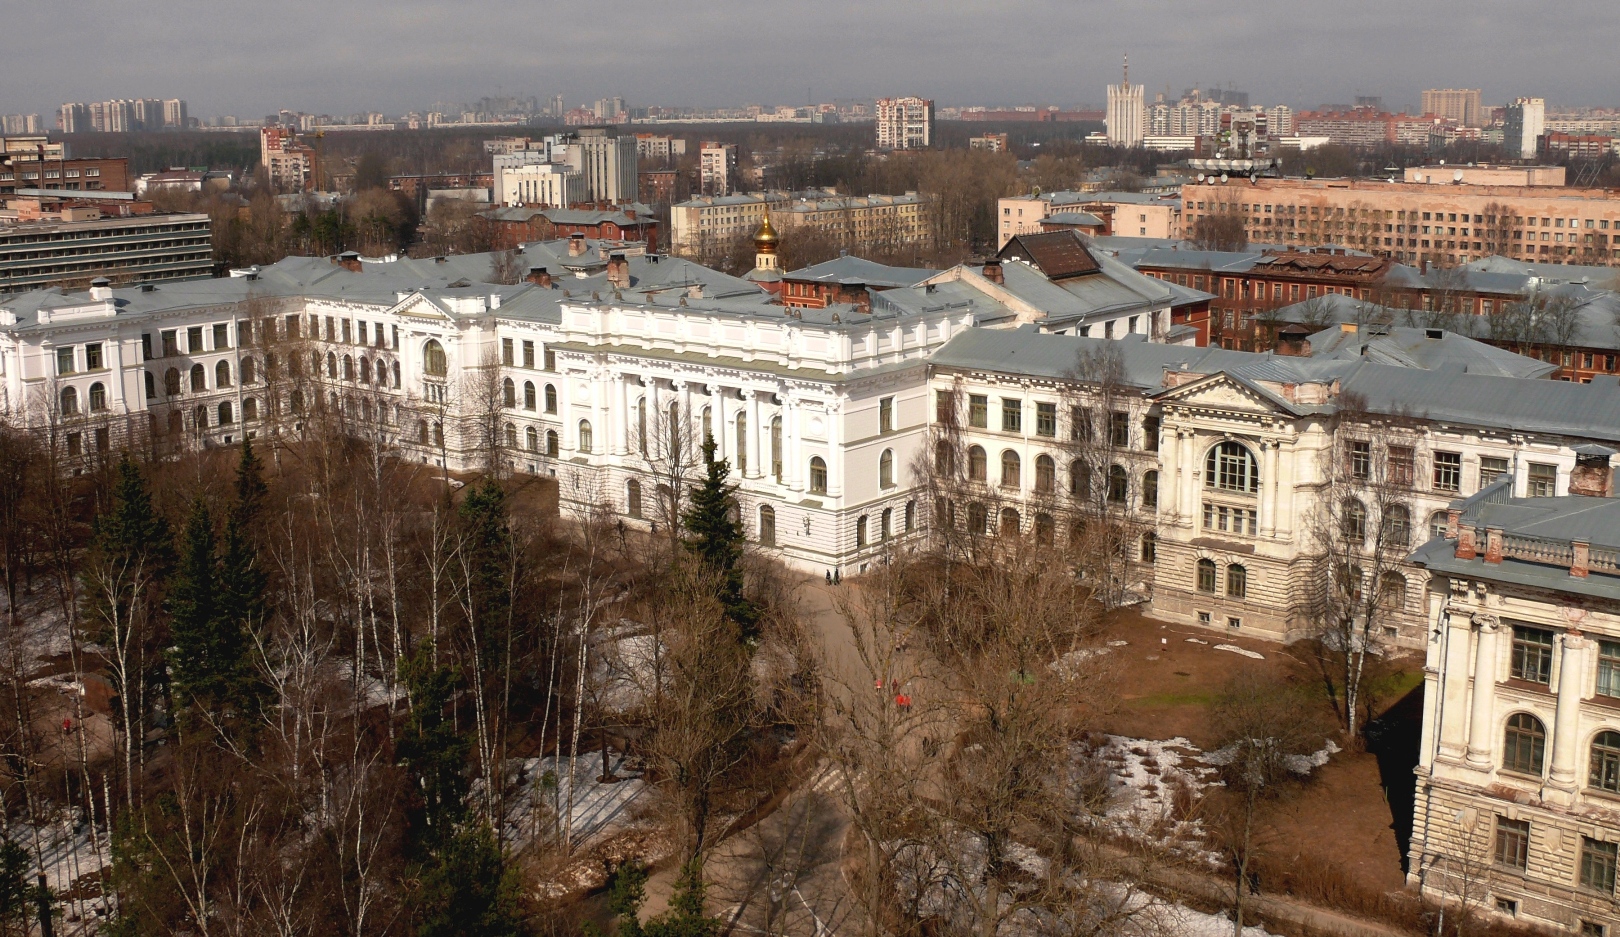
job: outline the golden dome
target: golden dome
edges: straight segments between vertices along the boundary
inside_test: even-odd
[[[756,249],[761,252],[774,252],[779,238],[771,223],[769,214],[767,210],[760,226],[755,233],[753,239]]]

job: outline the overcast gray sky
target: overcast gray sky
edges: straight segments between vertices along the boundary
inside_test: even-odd
[[[570,105],[620,94],[632,104],[717,106],[905,94],[931,96],[940,103],[1096,103],[1104,99],[1103,84],[1118,80],[1120,54],[1130,52],[1132,79],[1154,92],[1210,84],[1250,91],[1255,101],[1309,107],[1375,93],[1392,106],[1415,105],[1423,87],[1480,87],[1491,104],[1520,95],[1545,96],[1552,105],[1620,105],[1620,3],[1615,0],[1226,0],[977,0],[818,0],[788,4],[779,0],[586,0],[340,0],[167,0],[138,4],[123,0],[0,0],[0,112],[51,112],[61,102],[144,96],[186,98],[194,116],[259,115],[284,107],[314,112],[401,111],[472,100],[484,94],[565,95]]]

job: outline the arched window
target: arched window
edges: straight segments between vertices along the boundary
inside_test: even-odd
[[[1035,489],[1038,494],[1051,494],[1055,487],[1055,462],[1049,455],[1043,454],[1038,456],[1035,465],[1036,472],[1035,479]]]
[[[1071,496],[1077,499],[1088,499],[1091,491],[1091,474],[1090,467],[1084,459],[1076,459],[1070,463],[1069,472],[1069,483]]]
[[[701,445],[713,439],[712,422],[712,407],[706,406],[702,408],[700,420],[701,434],[699,444]]]
[[[370,359],[364,356],[360,356],[358,360],[359,372],[359,379],[362,383],[371,384],[371,364]]]
[[[435,340],[429,339],[424,346],[423,355],[423,365],[425,374],[432,377],[445,377],[448,371],[447,358],[442,345]]]
[[[1541,721],[1529,713],[1516,713],[1507,720],[1504,738],[1503,769],[1536,775],[1541,775],[1545,753],[1545,728]]]
[[[396,360],[391,364],[392,376],[392,385],[395,390],[401,388],[401,368],[400,363]]]
[[[1141,540],[1141,556],[1142,562],[1149,564],[1156,564],[1157,538],[1156,533],[1149,532],[1144,534]]]
[[[546,456],[556,458],[559,454],[559,438],[558,433],[554,430],[548,430],[546,433]]]
[[[545,412],[554,415],[557,411],[557,392],[555,386],[548,384],[544,390]],[[642,425],[645,426],[644,411],[644,401],[643,403],[643,416]]]
[[[1159,474],[1157,471],[1149,471],[1143,474],[1141,485],[1141,497],[1143,510],[1155,510],[1157,506]]]
[[[935,473],[944,478],[948,478],[954,473],[954,450],[949,441],[941,439],[935,445]]]
[[[1437,511],[1430,515],[1428,527],[1430,539],[1446,537],[1449,525],[1449,517],[1447,511]]]
[[[105,385],[100,382],[90,384],[88,396],[89,408],[91,412],[101,412],[107,408],[106,391]]]
[[[1407,547],[1411,540],[1411,522],[1410,511],[1406,506],[1398,504],[1384,506],[1382,514],[1381,545],[1391,547]]]
[[[207,428],[209,424],[209,408],[205,405],[200,405],[195,408],[194,415],[194,420],[195,426],[199,431]]]
[[[507,408],[515,408],[516,404],[516,391],[514,381],[510,378],[505,378],[502,385],[503,406]]]
[[[1052,546],[1055,539],[1055,525],[1052,515],[1044,513],[1036,513],[1034,520],[1034,533],[1036,544],[1043,546]]]
[[[145,396],[148,400],[156,398],[156,383],[154,375],[149,370],[144,372],[144,384]]]
[[[1019,456],[1014,450],[1004,450],[1001,456],[1001,474],[1000,485],[1005,488],[1016,489],[1021,487],[1021,461]]]
[[[578,447],[579,451],[587,453],[591,452],[593,447],[593,438],[591,426],[588,420],[581,420],[578,425]]]
[[[294,414],[303,414],[305,407],[303,391],[294,389],[290,397],[290,403],[291,409]]]
[[[1366,537],[1366,510],[1359,500],[1351,498],[1344,500],[1341,506],[1340,527],[1341,534],[1347,541],[1358,545],[1364,542]]]
[[[525,440],[527,452],[538,452],[539,448],[539,437],[536,427],[530,426],[525,429]]]
[[[734,462],[739,476],[746,476],[748,468],[747,453],[747,432],[748,428],[746,414],[740,413],[736,416],[735,427],[735,441]]]
[[[881,512],[880,519],[880,542],[889,540],[892,535],[893,530],[892,526],[893,516],[893,512],[892,508],[886,508]]]
[[[326,358],[326,368],[329,379],[335,380],[338,376],[337,363],[337,358],[334,352],[328,352]]]
[[[354,381],[355,375],[353,357],[349,355],[345,355],[342,359],[342,378],[346,381]]]
[[[1359,604],[1363,596],[1364,582],[1364,572],[1361,566],[1341,563],[1336,569],[1334,575],[1335,581],[1340,597],[1354,604]]]
[[[240,364],[241,382],[244,384],[251,384],[256,383],[256,369],[255,360],[251,357],[244,357]]]
[[[1021,531],[1021,518],[1019,513],[1015,508],[1007,507],[1001,510],[1000,515],[999,534],[1004,537],[1013,537],[1019,535]]]
[[[234,422],[232,404],[228,401],[219,403],[217,410],[219,425],[228,425]]]
[[[183,432],[183,414],[178,410],[174,410],[169,413],[167,420],[168,434],[178,434]]]
[[[1128,500],[1128,476],[1126,470],[1120,465],[1111,465],[1108,471],[1108,488],[1107,497],[1110,502],[1122,504]]]
[[[968,449],[969,475],[970,480],[982,482],[986,480],[987,474],[987,454],[982,447],[975,445]]]
[[[253,422],[259,420],[258,406],[258,402],[256,398],[252,397],[248,397],[243,400],[242,406],[244,422]]]
[[[633,518],[641,518],[643,510],[642,503],[642,489],[639,480],[632,479],[627,482],[627,513]]]
[[[879,465],[879,476],[880,488],[888,489],[894,486],[893,462],[894,458],[892,449],[886,449],[880,454]]]
[[[69,386],[64,388],[59,392],[60,412],[63,417],[76,416],[79,411],[78,393],[76,388]]]
[[[856,544],[857,548],[866,547],[868,540],[868,519],[866,515],[862,515],[856,519],[855,534],[856,532]]]
[[[312,353],[312,373],[318,377],[321,370],[321,363],[322,359],[319,350]],[[296,355],[292,355],[289,359],[296,369],[299,360]],[[335,363],[331,369],[335,377]],[[335,362],[335,358],[330,359]],[[331,357],[331,353],[327,354]]]
[[[230,363],[225,360],[220,360],[215,367],[215,375],[216,387],[224,388],[232,386],[232,378],[231,374]]]
[[[979,502],[969,502],[967,516],[968,530],[970,534],[980,535],[988,533],[988,512],[985,506]]]
[[[429,444],[429,430],[427,421],[423,420],[419,420],[418,427],[418,443],[425,446]]]
[[[524,408],[530,411],[534,411],[537,406],[537,394],[535,384],[531,381],[526,381],[524,385]]]
[[[776,546],[776,519],[774,509],[769,505],[761,505],[758,514],[759,519],[758,538],[759,542],[762,546],[771,547]]]
[[[1226,591],[1228,596],[1236,598],[1245,598],[1247,594],[1247,574],[1246,567],[1240,564],[1232,564],[1227,567],[1226,584]]]
[[[431,425],[432,433],[432,444],[437,447],[444,447],[444,435],[442,423],[435,421]]]
[[[277,358],[274,352],[267,352],[265,360],[265,379],[271,381],[275,380],[277,375]]]
[[[772,419],[770,436],[771,440],[771,452],[772,474],[776,482],[780,484],[783,478],[782,420],[779,416]]]
[[[1592,743],[1590,757],[1589,786],[1612,793],[1620,793],[1620,732],[1610,731],[1602,731],[1595,736]]]
[[[516,449],[518,444],[517,430],[514,424],[506,423],[504,429],[504,438],[505,446],[510,449]]]
[[[809,464],[809,489],[812,494],[827,494],[827,471],[825,462],[817,455],[811,458]]]
[[[1197,561],[1196,568],[1196,586],[1198,591],[1210,594],[1216,593],[1216,565],[1213,560],[1202,558]]]
[[[910,533],[915,530],[915,510],[916,506],[915,501],[908,501],[905,506],[904,517],[904,526],[905,532]]]
[[[178,369],[171,367],[165,373],[164,382],[166,396],[174,396],[181,393],[181,375]]]
[[[1205,486],[1224,490],[1248,493],[1257,493],[1259,489],[1258,462],[1247,447],[1234,441],[1226,441],[1211,449],[1206,457]]]
[[[1396,611],[1404,609],[1407,603],[1407,580],[1401,573],[1389,570],[1380,576],[1378,600],[1379,605],[1387,610]]]
[[[190,388],[193,393],[206,391],[206,372],[204,366],[199,363],[193,365],[190,371]]]

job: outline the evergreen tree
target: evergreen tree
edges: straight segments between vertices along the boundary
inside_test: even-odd
[[[237,470],[237,499],[232,516],[242,527],[251,527],[256,521],[268,490],[262,476],[262,463],[255,454],[250,439],[244,439],[241,446],[241,453]]]
[[[120,577],[131,577],[139,568],[151,583],[160,584],[167,578],[174,562],[174,547],[170,525],[154,508],[142,473],[126,451],[116,467],[110,508],[95,517],[92,527],[92,550],[98,559],[110,565]]]
[[[482,823],[460,827],[423,868],[420,877],[421,889],[413,903],[417,911],[419,937],[516,937],[526,932],[521,919],[519,896],[521,887],[514,869],[509,866],[491,830]]]
[[[511,605],[510,584],[512,549],[504,492],[493,479],[488,479],[468,493],[460,508],[464,539],[462,548],[467,554],[467,569],[470,606],[484,639],[485,660],[493,662],[499,659],[505,641],[501,638]]]
[[[0,835],[0,933],[9,933],[14,925],[26,933],[31,901],[35,893],[29,884],[29,873],[32,867],[31,858],[23,847],[6,835]]]
[[[171,680],[177,703],[182,707],[199,706],[210,709],[224,697],[225,685],[219,628],[220,614],[218,601],[216,539],[212,514],[201,497],[194,499],[191,514],[182,532],[180,561],[168,598],[171,617]]]
[[[466,816],[465,798],[469,788],[467,773],[468,742],[444,715],[458,682],[455,673],[447,667],[432,667],[431,643],[423,641],[413,656],[401,663],[401,677],[408,690],[411,707],[396,746],[396,756],[413,781],[420,798],[411,811],[412,836],[420,854],[430,854],[450,839],[452,831]]]
[[[699,861],[693,860],[683,866],[673,888],[667,911],[648,922],[642,930],[646,937],[717,937],[722,924],[719,918],[706,915],[703,910],[705,890]]]
[[[251,651],[253,634],[267,618],[266,598],[267,578],[259,566],[257,546],[255,541],[256,521],[267,490],[260,474],[260,464],[248,442],[244,441],[237,476],[237,499],[226,521],[223,537],[218,585],[219,619],[215,627],[215,639],[218,656],[218,671],[224,690],[239,712],[250,712],[257,709],[266,692],[253,667]]]
[[[715,460],[715,441],[709,436],[702,445],[707,473],[702,485],[693,492],[683,524],[690,535],[685,542],[688,549],[718,581],[718,596],[727,614],[738,626],[745,637],[754,637],[758,614],[753,604],[744,597],[742,572],[739,562],[742,555],[743,529],[735,518],[737,512],[736,487],[728,484],[729,466],[727,460]]]

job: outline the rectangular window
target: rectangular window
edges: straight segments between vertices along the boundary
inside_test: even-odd
[[[1528,467],[1526,496],[1531,497],[1552,497],[1556,496],[1557,469],[1555,465],[1534,463],[1530,463]]]
[[[187,333],[187,353],[191,355],[195,355],[204,351],[203,342],[203,328],[198,326],[188,328]],[[294,321],[290,316],[289,318],[289,326]]]
[[[325,319],[325,337],[326,341],[330,342],[335,340],[335,318],[328,315]]]
[[[90,343],[85,346],[85,362],[86,370],[93,371],[102,369],[105,365],[103,359],[103,347],[101,343]]]
[[[143,333],[141,337],[142,360],[147,361],[152,359],[153,353],[152,339],[150,333]]]
[[[894,397],[886,397],[879,400],[879,407],[880,433],[886,434],[894,432]]]
[[[531,340],[524,340],[522,343],[522,353],[523,367],[529,369],[535,368],[535,343]]]
[[[299,316],[295,314],[285,316],[285,338],[289,340],[295,340],[301,337],[301,321]]]
[[[1130,448],[1130,414],[1125,412],[1111,412],[1110,417],[1110,445],[1117,448]]]
[[[1596,694],[1614,698],[1620,698],[1620,641],[1599,640],[1599,647]]]
[[[936,423],[947,426],[955,424],[955,395],[953,391],[935,390],[935,417]]]
[[[550,372],[556,372],[556,365],[555,352],[549,348],[544,350],[544,370]]]
[[[1436,452],[1434,456],[1433,486],[1435,490],[1456,492],[1460,490],[1461,468],[1461,453],[1449,452]]]
[[[503,338],[501,352],[503,365],[509,367],[515,366],[515,349],[514,340],[510,338]],[[364,333],[362,328],[362,343]]]
[[[1148,416],[1143,419],[1144,449],[1151,452],[1159,452],[1160,420],[1159,416]]]
[[[1348,455],[1348,469],[1352,477],[1359,480],[1367,480],[1371,474],[1371,443],[1364,441],[1354,441],[1351,445]]]
[[[400,346],[398,325],[394,326],[391,326],[391,345],[394,350],[398,350]]]
[[[177,330],[165,330],[160,333],[161,337],[162,352],[164,357],[170,357],[178,355]]]
[[[1082,407],[1071,407],[1071,440],[1088,441],[1092,438],[1092,423],[1089,411]]]
[[[1411,487],[1414,480],[1414,451],[1412,447],[1402,446],[1388,446],[1388,480],[1390,484],[1403,487]]]
[[[72,374],[75,370],[75,350],[73,346],[66,346],[56,348],[57,374],[62,375]]]
[[[368,344],[368,329],[367,322],[363,321],[357,321],[357,343],[363,345]]]
[[[1545,630],[1514,625],[1513,630],[1511,677],[1515,679],[1549,686],[1554,642],[1554,633]]]
[[[1041,436],[1052,437],[1056,436],[1056,403],[1043,403],[1037,402],[1037,414],[1036,433]]]
[[[220,323],[213,326],[213,346],[214,350],[224,350],[230,348],[229,327],[229,323]]]
[[[1007,432],[1022,432],[1022,401],[1017,399],[1002,398],[1002,431]]]
[[[341,323],[341,341],[346,344],[352,343],[352,324],[351,320],[344,319]]]
[[[1496,831],[1494,861],[1498,866],[1520,870],[1527,869],[1528,848],[1530,836],[1530,825],[1528,821],[1517,821],[1498,816],[1496,820]]]
[[[1480,489],[1484,488],[1500,476],[1508,472],[1508,460],[1504,457],[1480,457]]]
[[[988,404],[986,395],[970,395],[969,402],[970,402],[969,425],[976,428],[987,428],[987,410]]]
[[[1580,887],[1608,895],[1613,895],[1615,888],[1617,857],[1617,843],[1605,842],[1583,837],[1580,866]]]

